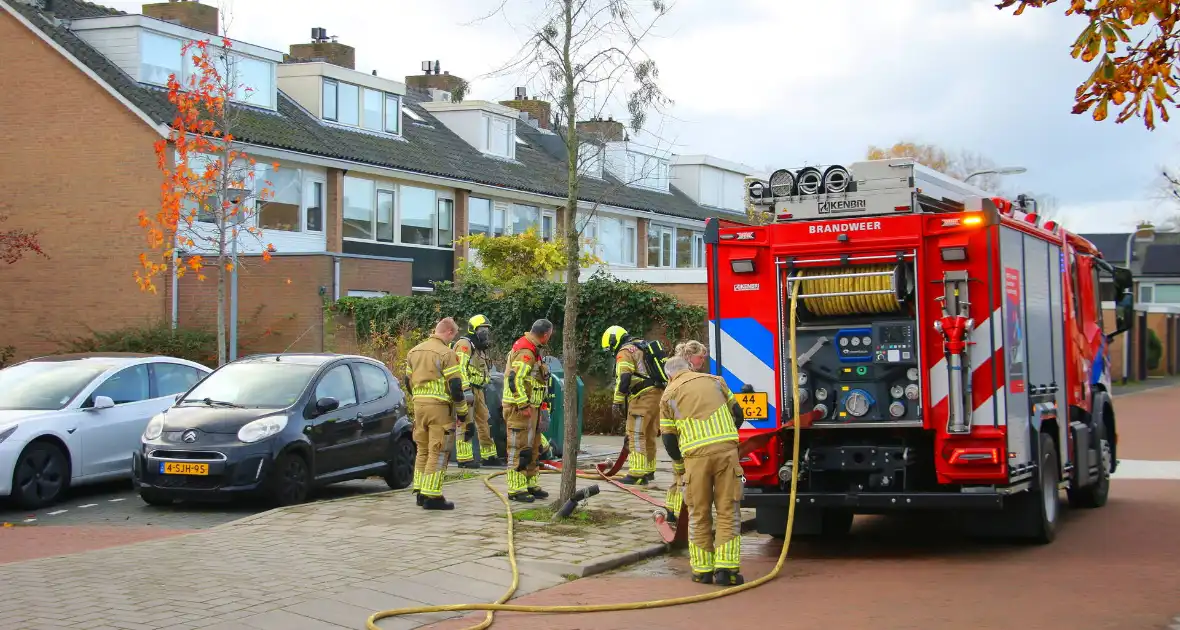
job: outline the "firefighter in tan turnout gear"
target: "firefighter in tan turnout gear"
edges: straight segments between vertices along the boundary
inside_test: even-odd
[[[507,359],[502,398],[502,407],[507,429],[507,482],[510,499],[527,503],[550,496],[539,486],[538,473],[541,444],[541,409],[546,400],[550,373],[541,359],[540,347],[550,341],[554,328],[550,321],[542,319],[536,321],[529,332],[516,341]]]
[[[653,370],[659,370],[658,360],[649,362],[645,354],[647,343],[640,339],[633,339],[622,326],[611,326],[603,333],[601,344],[603,349],[615,352],[615,371],[616,379],[613,397],[612,414],[615,418],[624,417],[629,445],[628,472],[621,482],[630,485],[645,485],[654,478],[656,466],[656,440],[659,427],[659,405],[664,383],[663,374],[653,374]]]
[[[693,581],[728,586],[742,584],[744,580],[740,573],[741,520],[740,507],[743,491],[743,472],[739,461],[737,429],[742,417],[742,410],[736,399],[720,377],[694,372],[688,360],[678,356],[667,361],[666,370],[670,380],[660,402],[662,441],[684,483],[684,504],[689,513],[689,547]],[[711,512],[716,506],[716,520]]]
[[[443,474],[447,467],[451,443],[459,427],[466,423],[469,409],[463,394],[464,381],[459,359],[450,344],[458,333],[458,326],[451,317],[439,321],[430,337],[410,350],[407,356],[409,382],[413,400],[414,418],[413,438],[417,446],[418,456],[415,465],[414,486],[418,494],[418,504],[429,510],[451,510],[455,506],[442,496]]]
[[[470,408],[469,422],[457,444],[457,458],[460,468],[479,468],[481,463],[474,461],[473,437],[478,437],[479,451],[482,464],[499,465],[496,449],[489,427],[489,411],[486,403],[485,388],[489,381],[489,364],[486,353],[491,344],[491,324],[485,315],[476,315],[470,318],[467,333],[453,344],[464,374],[466,388],[464,394]]]
[[[683,505],[683,480],[679,468],[674,466],[674,478],[667,491],[665,505],[667,522],[676,523]],[[675,345],[674,356],[683,358],[687,360],[692,370],[698,372],[702,370],[708,358],[707,348],[699,341],[692,340]]]

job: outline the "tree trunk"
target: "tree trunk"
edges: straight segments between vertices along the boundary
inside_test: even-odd
[[[567,256],[565,309],[563,326],[564,402],[563,412],[565,425],[564,448],[559,503],[563,504],[571,498],[576,490],[577,455],[580,444],[578,425],[577,367],[578,363],[577,344],[578,335],[577,322],[579,301],[580,261],[580,245],[577,226],[578,192],[578,158],[576,128],[577,115],[574,85],[574,71],[571,60],[571,47],[573,12],[573,0],[564,0],[564,82],[561,106],[564,110],[566,127],[567,167],[568,183],[565,218],[565,232]]]

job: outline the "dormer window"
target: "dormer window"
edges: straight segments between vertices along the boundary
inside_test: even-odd
[[[275,109],[275,64],[270,61],[253,57],[231,49],[227,62],[225,49],[209,45],[208,50],[216,69],[229,83],[234,94],[231,100],[269,109]],[[139,81],[163,87],[167,85],[169,77],[175,74],[182,87],[188,87],[190,78],[197,72],[191,57],[197,52],[191,49],[188,55],[182,53],[185,39],[140,28],[139,39],[140,62],[139,67]]]
[[[668,172],[669,167],[668,161],[657,157],[634,152],[628,152],[628,175],[627,179],[634,186],[664,191],[668,190],[669,183]]]
[[[358,127],[368,130],[393,134],[400,134],[401,99],[399,95],[332,79],[324,78],[322,89],[322,117],[326,120],[343,125]]]
[[[513,158],[515,153],[515,121],[506,117],[492,114],[484,114],[483,119],[486,141],[484,152],[501,157]]]
[[[601,180],[603,176],[602,172],[604,157],[603,158],[604,150],[601,146],[593,143],[584,142],[578,145],[578,155],[579,171],[581,175]]]

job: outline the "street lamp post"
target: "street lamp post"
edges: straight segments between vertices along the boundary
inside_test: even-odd
[[[1001,167],[990,169],[986,169],[973,172],[966,176],[962,181],[967,182],[973,177],[992,174],[999,175],[1021,174],[1027,171],[1026,167],[1018,166],[1014,166],[1010,167]]]

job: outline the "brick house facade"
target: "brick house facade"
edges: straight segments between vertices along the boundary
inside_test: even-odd
[[[451,102],[439,89],[459,79],[444,73],[407,78],[403,83],[356,71],[353,48],[334,41],[292,44],[289,55],[236,41],[233,51],[251,62],[276,68],[259,101],[232,105],[240,116],[235,135],[250,155],[296,175],[293,205],[300,216],[295,232],[264,230],[279,250],[269,263],[258,260],[259,244],[243,248],[238,277],[240,336],[257,340],[251,351],[323,349],[322,310],[324,301],[353,294],[408,294],[447,279],[471,251],[452,241],[475,231],[501,235],[534,226],[552,238],[564,216],[566,158],[562,138],[548,129],[547,104],[531,98],[499,105],[480,101]],[[143,15],[131,15],[79,0],[55,0],[50,12],[40,0],[0,0],[0,58],[5,59],[5,89],[1,95],[0,211],[9,217],[3,227],[37,230],[48,257],[31,257],[0,271],[0,290],[11,297],[0,347],[15,346],[18,358],[57,351],[56,339],[148,321],[172,321],[181,326],[206,326],[216,319],[216,273],[203,282],[188,275],[174,284],[168,276],[156,278],[158,293],[141,293],[131,276],[147,246],[136,216],[158,206],[161,179],[152,145],[165,136],[175,113],[159,86],[159,74],[180,60],[149,58],[144,38],[177,44],[215,32],[209,5],[145,5]],[[700,181],[709,161],[690,161],[679,167],[658,156],[637,153],[624,132],[602,142],[598,172],[582,178],[578,215],[594,210],[592,225],[610,269],[630,279],[645,280],[692,303],[703,303],[704,279],[700,234],[706,217],[733,214],[708,195]],[[328,86],[384,99],[384,124],[345,120],[324,108]],[[640,174],[618,171],[611,160],[637,157],[654,169]],[[654,282],[693,266],[692,282]],[[612,121],[592,121],[617,132],[622,126]],[[660,275],[642,276],[648,267],[661,267]],[[358,197],[358,190],[375,190],[375,198]],[[483,132],[470,131],[482,118]]]

